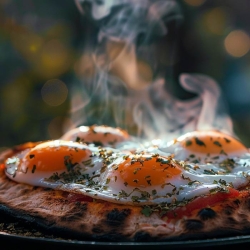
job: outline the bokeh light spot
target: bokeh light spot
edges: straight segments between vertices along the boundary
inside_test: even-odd
[[[218,35],[222,35],[224,31],[226,28],[226,24],[227,16],[225,11],[223,8],[217,7],[207,12],[204,16],[204,24],[207,29],[212,33]]]
[[[203,4],[205,4],[203,3],[207,0],[184,0],[184,3],[185,1],[188,5],[195,6],[199,6]]]
[[[58,79],[53,79],[48,81],[42,86],[41,93],[43,101],[47,104],[51,106],[58,106],[65,102],[67,98],[68,94],[68,89],[65,83]]]
[[[234,30],[228,34],[224,41],[224,45],[227,52],[229,54],[234,57],[241,57],[245,55],[249,52],[250,48],[250,39],[247,33],[241,30]]]
[[[41,71],[46,72],[47,77],[48,76],[56,76],[61,74],[66,71],[69,67],[70,57],[70,52],[69,50],[63,43],[56,39],[53,39],[46,43],[43,47],[41,54]]]
[[[30,51],[35,52],[37,51],[37,46],[35,45],[31,45],[30,47]]]

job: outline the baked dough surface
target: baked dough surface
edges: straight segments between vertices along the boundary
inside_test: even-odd
[[[7,178],[2,164],[0,167],[0,216],[8,215],[35,228],[41,229],[48,234],[52,233],[56,236],[84,240],[117,241],[131,241],[135,242],[185,240],[192,239],[205,239],[229,236],[250,234],[250,195],[248,191],[238,197],[224,201],[211,207],[205,207],[199,210],[192,211],[191,215],[180,218],[175,218],[169,219],[156,212],[147,217],[141,212],[141,208],[137,206],[123,205],[95,200],[97,201],[85,201],[78,196],[67,192],[38,187],[17,183]],[[12,154],[12,151],[5,152],[0,155],[0,163],[7,156]]]

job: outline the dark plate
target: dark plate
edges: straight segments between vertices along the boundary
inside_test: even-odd
[[[175,249],[218,249],[226,249],[238,247],[240,250],[245,249],[250,249],[250,236],[243,236],[223,238],[216,239],[202,240],[183,241],[163,242],[141,242],[137,243],[127,242],[108,242],[86,241],[65,240],[61,239],[52,239],[40,237],[21,236],[4,232],[0,232],[0,245],[5,247],[2,249],[13,249],[14,247],[18,249],[27,249],[27,248],[36,250],[41,249],[45,250],[46,248],[49,249],[71,250],[78,249],[96,249],[135,250],[155,249],[159,250],[164,249],[164,250]]]

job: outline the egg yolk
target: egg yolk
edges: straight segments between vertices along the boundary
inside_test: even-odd
[[[174,143],[180,143],[182,147],[186,149],[195,153],[210,154],[220,154],[229,155],[237,153],[243,154],[248,152],[248,149],[239,141],[231,136],[218,131],[195,131],[186,134],[178,138]]]
[[[150,156],[148,157],[144,156],[136,157],[129,157],[126,159],[116,167],[116,171],[112,174],[115,176],[119,175],[124,182],[125,187],[127,185],[137,187],[145,187],[150,186],[161,185],[165,183],[167,179],[171,179],[173,176],[178,175],[182,172],[181,168],[170,159],[157,156]]]
[[[92,153],[89,149],[78,143],[62,141],[52,141],[48,142],[42,143],[35,147],[30,150],[20,162],[21,170],[25,172],[28,171],[48,171],[69,170],[77,164],[82,162],[90,157]]]

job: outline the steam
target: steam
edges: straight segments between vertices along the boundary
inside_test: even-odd
[[[224,112],[220,90],[215,81],[207,76],[196,74],[181,74],[179,81],[183,88],[197,95],[194,99],[186,100],[179,100],[166,91],[167,80],[165,79],[166,71],[166,65],[162,64],[157,56],[158,40],[169,36],[169,26],[174,25],[177,29],[182,17],[178,4],[173,0],[91,0],[77,0],[77,4],[81,11],[86,14],[84,4],[90,4],[92,18],[99,26],[97,37],[97,43],[95,47],[88,46],[86,53],[92,52],[92,62],[95,68],[93,76],[83,78],[81,83],[73,89],[71,117],[74,126],[98,124],[124,128],[131,134],[142,138],[151,139],[160,138],[171,139],[184,133],[195,130],[214,129],[219,129],[232,134],[232,124],[230,119]],[[174,61],[174,55],[170,53],[168,61]]]

